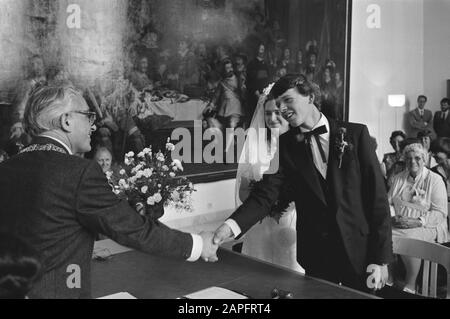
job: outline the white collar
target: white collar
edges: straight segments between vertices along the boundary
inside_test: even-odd
[[[70,148],[63,142],[57,138],[43,134],[42,134],[38,136],[48,138],[57,142],[63,146],[65,148],[69,155],[73,155],[73,154]]]

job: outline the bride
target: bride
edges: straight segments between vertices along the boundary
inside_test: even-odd
[[[253,183],[260,181],[270,165],[270,161],[276,152],[278,136],[288,131],[289,127],[287,121],[281,116],[281,112],[277,107],[274,99],[269,94],[270,88],[269,86],[260,97],[251,123],[240,159],[236,180],[235,198],[237,207],[241,205],[249,195]],[[290,203],[288,208],[287,201],[282,209],[273,209],[274,212],[252,227],[245,235],[243,241],[242,253],[247,255],[297,271],[304,272],[303,268],[298,263],[296,257],[296,213],[294,203]],[[257,148],[263,143],[264,150],[262,151]]]

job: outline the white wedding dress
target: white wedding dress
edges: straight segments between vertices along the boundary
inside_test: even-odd
[[[242,253],[265,261],[271,263],[304,273],[304,269],[298,264],[296,256],[297,255],[296,246],[297,242],[296,223],[296,212],[294,203],[291,204],[285,213],[284,211],[279,223],[273,218],[268,216],[258,223],[253,226],[243,237],[243,242]],[[236,207],[240,206],[250,193],[250,181],[260,181],[264,173],[268,170],[270,161],[273,157],[276,150],[276,138],[272,138],[272,147],[266,158],[262,159],[260,154],[254,146],[255,140],[252,141],[247,137],[241,157],[236,180]],[[250,128],[254,128],[256,132],[265,127],[264,112],[264,100],[261,98],[254,115]]]

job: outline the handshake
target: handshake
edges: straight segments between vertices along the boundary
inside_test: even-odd
[[[233,233],[231,229],[227,224],[224,224],[218,228],[215,232],[201,232],[199,235],[202,237],[203,245],[201,257],[205,262],[214,262],[218,261],[217,252],[219,245],[225,242],[230,240],[234,237]]]

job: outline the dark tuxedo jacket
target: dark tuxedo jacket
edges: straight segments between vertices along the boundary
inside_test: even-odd
[[[34,286],[29,296],[33,298],[90,298],[90,266],[95,235],[100,232],[123,245],[151,253],[187,259],[191,253],[193,242],[191,235],[170,229],[159,222],[151,221],[140,216],[124,201],[120,200],[113,193],[100,167],[96,162],[56,151],[35,151],[19,154],[0,165],[0,230],[12,233],[22,238],[40,252],[44,266],[44,275]],[[65,282],[77,282],[70,275],[75,273],[69,265],[79,265],[81,272],[81,288],[71,288]],[[57,142],[46,138],[38,138],[33,143],[44,145],[55,145],[63,149]]]
[[[326,183],[329,190],[326,198],[313,162],[306,156],[306,147],[311,147],[303,142],[298,142],[293,129],[280,137],[279,157],[280,165],[277,173],[264,176],[262,182],[258,183],[247,200],[229,217],[236,221],[244,234],[258,221],[266,216],[286,184],[292,186],[297,213],[297,260],[307,271],[312,271],[321,258],[315,244],[326,228],[326,218],[332,218],[337,226],[350,262],[358,275],[362,275],[367,265],[373,263],[380,264],[389,263],[393,258],[390,213],[385,186],[378,161],[366,126],[352,123],[338,123],[330,119],[330,148]],[[347,140],[353,145],[353,149],[344,153],[341,169],[338,165],[337,152],[334,148],[338,127],[345,127],[347,131]]]
[[[442,111],[437,111],[434,116],[433,125],[435,131],[438,137],[450,137],[450,111],[448,111],[448,114],[446,119],[442,119]]]

